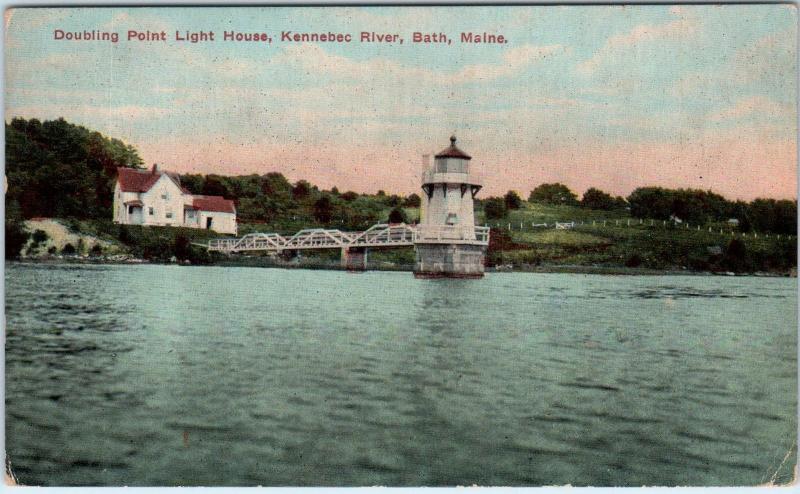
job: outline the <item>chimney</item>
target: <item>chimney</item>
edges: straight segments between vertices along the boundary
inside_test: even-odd
[[[155,162],[152,167],[151,173],[154,174],[156,174],[158,171],[158,166]]]

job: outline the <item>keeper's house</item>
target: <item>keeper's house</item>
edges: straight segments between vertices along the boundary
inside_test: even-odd
[[[179,177],[175,174],[161,171],[154,165],[151,170],[141,170],[122,167],[118,169],[118,177],[114,189],[113,218],[115,223],[140,225],[185,227],[209,229],[220,233],[237,234],[236,210],[234,202],[219,196],[193,195],[180,185]]]

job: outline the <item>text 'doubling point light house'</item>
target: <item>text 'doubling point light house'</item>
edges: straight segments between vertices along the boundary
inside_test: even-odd
[[[415,243],[416,259],[414,273],[416,277],[431,277],[478,278],[484,275],[484,258],[489,239],[489,228],[475,226],[473,202],[482,185],[470,171],[470,157],[456,146],[456,137],[452,135],[450,146],[436,155],[432,166],[427,163],[423,172],[422,187],[424,194],[422,198],[420,223],[417,228]]]

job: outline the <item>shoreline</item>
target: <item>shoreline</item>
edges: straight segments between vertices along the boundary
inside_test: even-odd
[[[5,263],[32,264],[116,265],[164,265],[188,267],[204,266],[213,267],[237,267],[345,271],[355,273],[377,271],[414,272],[411,265],[375,265],[363,270],[346,269],[337,263],[315,263],[241,262],[241,260],[224,260],[207,264],[193,264],[186,262],[160,262],[134,258],[121,260],[92,257],[69,257],[67,258],[34,258],[6,259]],[[605,275],[626,276],[708,276],[797,278],[796,270],[792,272],[745,272],[741,273],[725,272],[697,271],[677,268],[660,270],[649,268],[638,268],[622,266],[543,265],[523,265],[508,267],[487,267],[485,273],[490,274],[516,273]]]

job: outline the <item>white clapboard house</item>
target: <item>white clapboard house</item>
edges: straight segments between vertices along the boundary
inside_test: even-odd
[[[181,186],[179,178],[176,174],[161,171],[154,165],[151,170],[142,170],[122,167],[118,169],[117,181],[114,189],[113,216],[115,223],[140,225],[185,227],[209,229],[220,233],[237,234],[236,210],[234,202],[219,196],[194,195]]]

